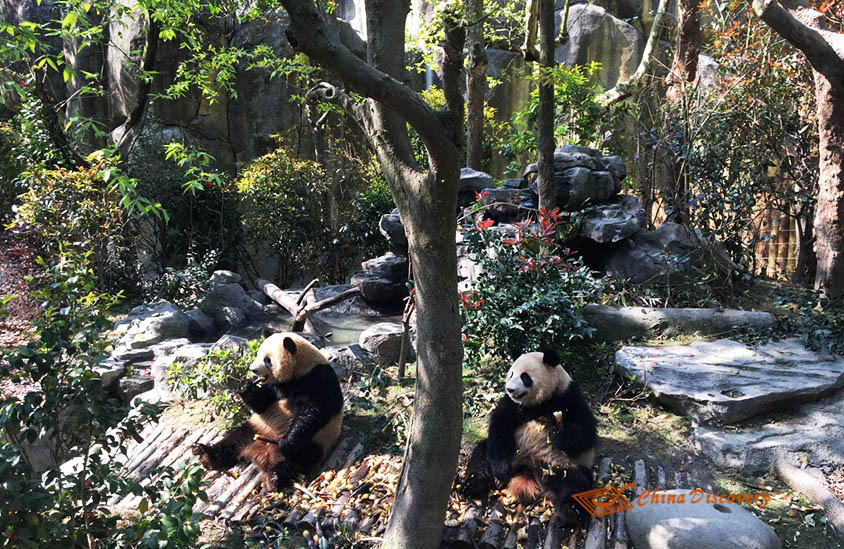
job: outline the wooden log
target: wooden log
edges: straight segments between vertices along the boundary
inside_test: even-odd
[[[479,544],[480,549],[498,549],[500,546],[505,533],[506,526],[504,522],[505,511],[499,502],[490,510],[489,517],[488,526],[481,537]]]
[[[341,302],[355,297],[361,295],[361,291],[359,287],[354,287],[341,293],[326,299],[308,304],[297,311],[294,315],[294,323],[291,331],[298,332],[303,330],[312,315],[321,310],[326,309]]]
[[[563,533],[560,519],[555,514],[549,522],[543,547],[543,549],[560,549],[562,546]],[[576,546],[575,544],[571,544],[572,546]]]
[[[220,511],[220,517],[227,519],[234,519],[238,512],[242,506],[246,508],[244,513],[249,510],[252,506],[250,499],[256,489],[262,483],[264,472],[258,472],[253,476],[243,485],[239,489],[234,495],[232,499],[226,503],[225,507]]]
[[[474,539],[480,526],[481,509],[475,505],[470,505],[464,514],[462,521],[458,528],[457,536],[453,544],[454,547],[467,548],[474,548]]]
[[[522,526],[518,523],[512,525],[506,537],[502,546],[502,549],[516,549],[518,541],[518,533],[521,527]]]
[[[626,530],[625,517],[626,511],[624,512],[620,512],[613,515],[613,519],[614,531],[612,549],[628,549],[629,544]]]
[[[205,514],[215,516],[219,514],[236,495],[240,493],[240,490],[256,477],[260,478],[262,474],[256,467],[250,466],[233,482],[229,485],[227,489],[206,509]]]
[[[274,284],[264,279],[258,279],[255,284],[261,291],[276,303],[287,311],[295,318],[299,310],[296,300],[290,295],[282,290]],[[301,331],[307,334],[319,336],[320,335],[313,323],[308,320],[303,324]]]
[[[800,469],[783,460],[779,460],[774,466],[778,474],[788,486],[804,495],[812,504],[822,507],[828,522],[840,536],[844,536],[844,506],[832,492],[826,487],[824,477],[822,472],[813,468]]]
[[[637,460],[634,464],[634,482],[636,486],[635,492],[638,497],[644,490],[648,489],[647,471],[643,460]]]
[[[540,545],[542,530],[542,525],[537,517],[530,517],[527,528],[527,538],[525,547],[529,549],[534,549]]]

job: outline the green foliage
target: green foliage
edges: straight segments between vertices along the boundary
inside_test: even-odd
[[[325,216],[328,209],[329,196],[326,181],[320,166],[313,161],[296,159],[282,147],[256,160],[246,169],[236,184],[241,197],[247,201],[247,208],[243,221],[243,229],[246,242],[255,249],[270,253],[275,258],[276,278],[281,287],[289,287],[304,268],[316,266],[322,245],[326,240],[327,226]]]
[[[824,296],[820,291],[807,289],[792,292],[788,292],[775,296],[774,305],[788,309],[788,313],[779,320],[779,327],[784,333],[797,335],[811,349],[817,351],[824,351],[837,355],[844,355],[844,299]]]
[[[631,114],[633,107],[627,103],[620,103],[607,109],[596,102],[596,98],[603,91],[600,86],[591,82],[590,77],[600,68],[600,64],[594,62],[587,65],[570,67],[560,64],[552,68],[540,67],[539,80],[554,82],[555,106],[554,134],[556,141],[587,146],[603,146],[611,149],[618,145],[604,138],[606,133],[614,131],[623,118]],[[508,134],[500,145],[503,156],[516,160],[515,164],[508,167],[508,171],[518,171],[522,166],[517,160],[524,155],[534,155],[537,147],[536,127],[539,103],[539,93],[535,83],[536,77],[532,77],[534,85],[529,100],[522,103],[522,108],[514,114]]]
[[[148,263],[140,267],[156,272],[162,279],[156,283],[163,289],[168,287],[174,279],[185,279],[178,271],[190,276],[197,261],[211,270],[219,268],[217,264],[236,265],[240,235],[237,195],[233,182],[209,168],[211,158],[207,153],[176,143],[167,144],[161,139],[158,127],[153,126],[141,133],[125,169],[138,183],[138,191],[155,203],[166,204],[168,217],[138,217],[132,219],[134,233],[138,235],[138,246],[144,251]]]
[[[72,169],[57,167],[53,169],[37,169],[26,174],[27,191],[20,196],[15,217],[10,227],[31,237],[39,249],[50,258],[58,258],[65,243],[69,242],[74,249],[92,251],[91,260],[98,279],[109,287],[115,278],[127,271],[123,255],[127,250],[127,242],[124,230],[127,218],[121,203],[123,196],[112,186],[102,180],[109,166],[105,161],[99,161],[86,168]]]
[[[601,284],[569,249],[561,247],[556,240],[564,222],[555,208],[551,212],[540,210],[536,223],[530,218],[513,225],[514,233],[509,237],[500,230],[490,228],[492,221],[480,221],[466,230],[464,236],[470,256],[484,271],[472,285],[471,289],[461,295],[464,321],[464,345],[466,360],[470,365],[478,366],[485,355],[510,357],[542,348],[561,348],[569,342],[588,337],[592,331],[582,316],[581,309],[585,301],[601,291]]]
[[[188,252],[185,266],[180,269],[167,267],[161,277],[155,280],[142,283],[144,299],[148,301],[167,300],[183,310],[194,309],[207,294],[210,287],[208,282],[217,264],[219,255],[218,251],[212,250],[199,259],[195,255],[192,251]]]
[[[251,376],[249,366],[255,358],[260,342],[250,341],[247,349],[228,349],[216,350],[202,359],[194,366],[190,368],[181,363],[174,363],[167,373],[168,384],[176,393],[185,398],[192,399],[208,398],[214,418],[221,418],[225,426],[231,426],[243,420],[248,414],[241,400],[230,389]]]
[[[118,532],[114,539],[109,541],[116,547],[126,547],[150,549],[180,549],[194,546],[201,532],[199,522],[204,516],[200,513],[195,513],[191,510],[198,501],[207,501],[207,495],[203,489],[209,482],[202,480],[206,473],[205,469],[198,464],[198,457],[192,456],[190,460],[184,462],[175,470],[169,467],[165,468],[154,484],[147,488],[146,493],[153,496],[154,508],[147,497],[143,498],[139,506],[141,517],[132,521]]]
[[[388,189],[381,175],[371,163],[352,167],[351,172],[341,182],[327,176],[324,169],[317,162],[296,159],[282,146],[277,150],[254,161],[237,182],[241,197],[246,203],[243,224],[244,239],[263,260],[268,250],[275,259],[277,271],[276,279],[282,287],[288,287],[303,273],[309,271],[318,273],[328,281],[340,282],[345,278],[354,260],[361,255],[383,250],[384,244],[377,230],[378,218],[393,208]],[[337,209],[337,220],[331,218],[332,207]]]
[[[109,451],[124,449],[128,437],[137,437],[142,422],[151,412],[145,409],[129,418],[104,386],[98,368],[105,355],[105,344],[98,334],[110,325],[105,314],[117,302],[114,296],[97,293],[93,271],[87,266],[91,254],[79,254],[62,249],[57,261],[51,264],[38,260],[44,271],[32,296],[42,304],[41,314],[34,324],[34,337],[25,346],[4,353],[0,374],[16,383],[22,380],[38,385],[38,390],[28,393],[23,399],[5,398],[0,405],[0,421],[4,434],[0,450],[4,483],[0,496],[4,511],[0,517],[0,531],[7,546],[40,547],[50,544],[88,547],[88,537],[94,540],[110,538],[118,520],[101,507],[114,494],[140,493],[140,487],[120,475],[119,466],[108,458]],[[29,457],[33,443],[46,449],[53,464],[74,457],[74,466],[62,469],[52,465],[42,474],[35,471]]]
[[[24,169],[25,165],[19,153],[21,140],[10,124],[0,123],[0,223],[7,222],[12,214],[12,207],[17,201],[17,196],[23,192],[21,173]]]

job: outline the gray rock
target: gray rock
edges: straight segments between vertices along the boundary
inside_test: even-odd
[[[665,347],[625,347],[616,352],[616,363],[626,374],[631,374],[653,391],[655,398],[667,407],[681,414],[690,416],[703,423],[733,423],[772,410],[778,410],[804,402],[818,399],[844,386],[844,360],[820,356],[804,348],[799,341],[792,339],[771,343],[755,349],[727,339],[711,342],[695,342],[689,345]]]
[[[740,267],[733,263],[720,243],[707,240],[697,232],[676,223],[666,222],[653,231],[645,229],[639,230],[628,240],[619,242],[619,245],[605,252],[603,269],[609,274],[627,279],[636,284],[655,285],[665,285],[670,281],[680,283],[686,281],[702,268],[706,268],[714,262],[722,272],[740,272]]]
[[[649,503],[642,505],[637,504],[624,515],[631,541],[637,549],[695,549],[703,547],[716,547],[720,549],[779,549],[781,545],[776,535],[770,527],[741,506],[726,502],[707,502],[707,492],[688,490],[667,490],[658,492],[660,498],[675,498],[674,503]],[[683,504],[677,502],[682,496]]]
[[[190,319],[176,307],[164,300],[133,308],[124,318],[114,323],[113,332],[121,336],[117,346],[131,349],[137,349],[153,345],[167,339],[187,337],[189,333]]]
[[[579,235],[599,243],[605,243],[614,242],[631,237],[641,229],[645,221],[645,213],[637,198],[631,195],[619,195],[612,202],[591,207],[584,211],[579,231]]]
[[[242,278],[240,274],[227,270],[219,270],[212,273],[212,274],[208,281],[209,285],[213,286],[221,284],[239,284]]]
[[[122,404],[127,405],[137,396],[148,391],[153,390],[155,384],[153,379],[148,377],[128,377],[120,379],[118,386],[118,395]]]
[[[844,392],[839,392],[818,402],[803,404],[791,413],[777,414],[763,421],[749,421],[737,428],[722,429],[715,427],[698,426],[694,430],[694,445],[718,467],[735,469],[744,474],[755,474],[769,471],[780,458],[796,463],[807,461],[814,466],[840,467],[844,459]]]
[[[397,282],[403,282],[407,280],[408,270],[408,261],[406,257],[398,256],[392,253],[389,253],[382,256],[365,261],[361,263],[364,274],[376,276],[385,279]]]
[[[379,222],[379,230],[387,240],[390,251],[396,255],[404,257],[408,256],[408,243],[405,231],[401,221],[399,215],[395,213],[381,215]]]
[[[476,195],[486,189],[494,186],[494,181],[490,175],[470,168],[461,168],[458,192],[458,207],[465,207],[472,204],[477,200]]]
[[[245,355],[248,351],[249,348],[247,339],[229,334],[224,334],[221,338],[211,345],[208,352],[211,353],[224,351],[227,352],[233,352]]]
[[[584,307],[583,314],[588,323],[597,330],[593,333],[593,338],[602,341],[612,342],[638,338],[649,338],[657,336],[700,335],[717,335],[727,333],[737,328],[769,329],[774,325],[774,318],[770,313],[764,312],[702,308],[659,308],[637,307],[615,307],[590,304]]]
[[[526,181],[522,178],[509,178],[501,181],[500,186],[501,188],[516,189],[521,189],[526,187]]]
[[[244,310],[238,307],[230,306],[222,306],[215,311],[214,318],[214,324],[222,330],[226,330],[245,326],[248,322],[248,317]]]
[[[207,294],[199,304],[199,309],[219,322],[221,317],[219,312],[225,308],[239,308],[248,319],[260,319],[264,317],[266,311],[262,303],[257,301],[247,294],[243,287],[238,283],[227,283],[221,282],[212,286]]]
[[[527,210],[522,210],[523,196],[523,189],[515,188],[499,187],[501,188],[487,188],[482,191],[482,196],[480,203],[483,208],[483,215],[496,221],[501,222],[514,220],[518,218],[523,218],[528,214]]]
[[[154,349],[146,348],[134,349],[130,347],[123,347],[121,346],[114,349],[109,356],[112,359],[119,361],[123,361],[127,363],[132,363],[155,359]]]
[[[354,316],[368,318],[374,318],[381,317],[385,315],[395,314],[403,308],[403,303],[389,303],[369,302],[360,297],[355,297],[341,302],[323,311],[317,313],[316,317],[321,318],[328,316]],[[336,285],[314,288],[313,295],[316,300],[324,300],[349,290],[353,286],[349,285]]]
[[[362,296],[365,300],[375,302],[401,302],[408,294],[408,288],[404,282],[397,282],[381,278],[377,276],[364,274],[356,274],[351,277],[351,284],[361,289]]]
[[[358,344],[353,344],[346,346],[329,346],[322,349],[321,350],[328,360],[335,372],[341,380],[346,378],[352,373],[356,371],[362,371],[364,367],[372,361],[372,357]]]
[[[167,385],[167,372],[173,363],[181,363],[187,371],[192,370],[198,362],[208,354],[211,343],[192,343],[180,347],[170,354],[158,356],[153,362],[150,369],[155,386],[160,392],[169,394],[169,389]]]
[[[203,311],[198,309],[194,309],[186,312],[190,322],[189,327],[189,331],[191,335],[200,337],[214,333],[214,318],[210,316]]]
[[[400,323],[394,322],[382,322],[369,327],[360,334],[359,341],[360,347],[372,354],[381,365],[396,363],[399,358],[403,329]],[[407,358],[408,362],[415,361],[415,351],[411,343]]]
[[[568,66],[585,65],[594,60],[602,65],[593,77],[605,89],[613,87],[617,82],[625,80],[634,74],[644,49],[645,40],[635,27],[613,16],[604,8],[589,4],[576,4],[569,7],[568,21],[569,41],[555,50],[555,60]],[[555,35],[558,31],[562,21],[562,9],[555,12]]]
[[[626,165],[622,157],[618,155],[606,157],[602,159],[603,164],[613,177],[616,187],[616,192],[620,191],[622,182],[627,176]]]
[[[581,165],[554,172],[554,184],[556,188],[556,195],[557,205],[563,210],[573,211],[579,209],[586,204],[599,204],[605,202],[614,196],[616,192],[616,186],[611,174],[607,171],[592,170]],[[538,195],[537,182],[533,181],[529,188]],[[583,156],[597,162],[594,158]]]
[[[554,172],[561,172],[573,168],[585,168],[592,171],[605,171],[609,168],[602,162],[600,151],[580,146],[566,145],[555,150],[554,155]],[[538,163],[528,164],[523,173],[523,178],[527,178],[538,173]]]
[[[109,387],[114,383],[122,376],[125,371],[126,365],[127,362],[110,357],[102,361],[95,369],[100,375],[102,379],[103,387]]]

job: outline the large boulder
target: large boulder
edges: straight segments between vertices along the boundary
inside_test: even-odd
[[[360,288],[362,297],[367,301],[376,302],[400,302],[409,295],[409,291],[405,282],[390,280],[374,275],[360,273],[352,276],[350,281],[352,286]]]
[[[379,257],[364,261],[361,264],[364,274],[371,275],[398,282],[407,281],[408,271],[408,257],[398,256],[392,253],[389,253]]]
[[[395,322],[382,322],[369,327],[360,334],[359,339],[360,347],[372,354],[381,365],[396,363],[399,359],[403,329],[402,324]],[[416,360],[415,351],[411,342],[408,348],[407,361],[412,362]]]
[[[379,221],[379,230],[386,239],[388,243],[388,247],[391,252],[398,256],[407,257],[408,253],[408,240],[402,222],[398,213],[383,214]]]
[[[710,459],[717,467],[734,469],[743,474],[754,475],[768,471],[780,460],[803,463],[834,469],[840,467],[844,453],[844,392],[840,391],[820,401],[804,404],[789,413],[779,413],[763,422],[751,421],[742,425],[723,428],[716,426],[697,426],[694,430],[694,442],[699,451]]]
[[[616,364],[625,373],[632,376],[652,390],[655,398],[668,408],[706,424],[730,424],[769,411],[782,409],[804,402],[818,399],[844,387],[844,359],[815,353],[805,348],[795,339],[773,342],[755,349],[726,338],[711,342],[698,341],[688,345],[667,347],[633,346],[625,347],[616,352]]]
[[[149,304],[141,305],[134,308],[122,319],[114,323],[112,332],[121,337],[117,346],[129,349],[144,349],[168,339],[183,338],[188,337],[190,326],[190,319],[177,307],[166,301],[162,300]]]
[[[458,205],[462,207],[472,204],[476,199],[476,193],[480,194],[484,189],[495,186],[492,178],[489,174],[469,168],[463,167],[460,172],[458,194]]]
[[[643,226],[645,221],[645,212],[636,197],[632,195],[619,195],[610,202],[587,208],[583,213],[578,235],[598,243],[607,243],[616,242],[630,237],[637,233]]]
[[[529,215],[531,205],[535,202],[532,191],[511,185],[507,187],[487,188],[482,191],[480,203],[483,209],[483,216],[499,222],[510,222],[523,219]]]
[[[671,501],[671,503],[649,503],[634,506],[625,513],[625,520],[631,540],[636,549],[690,549],[704,547],[717,547],[721,549],[779,549],[781,545],[776,535],[770,527],[741,506],[721,500],[707,501],[709,494],[699,490],[667,490],[655,493],[659,501]]]
[[[596,74],[597,79],[601,86],[608,89],[632,76],[637,68],[644,49],[645,39],[634,26],[615,17],[603,8],[589,3],[570,5],[568,17],[568,43],[555,49],[555,60],[568,66],[586,65],[592,62],[599,62],[601,67]],[[555,16],[555,34],[559,33],[559,28],[562,23],[562,10],[557,10]]]

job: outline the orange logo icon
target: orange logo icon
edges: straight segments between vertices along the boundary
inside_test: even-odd
[[[611,486],[606,486],[591,490],[571,495],[590,515],[596,518],[628,510],[633,508],[633,504],[622,494],[624,490],[630,488],[635,488],[634,484],[630,483],[618,488]]]

